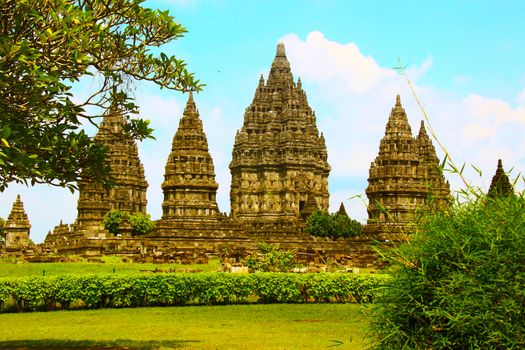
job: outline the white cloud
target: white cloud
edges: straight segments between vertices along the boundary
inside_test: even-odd
[[[471,78],[470,76],[460,74],[460,75],[455,76],[452,80],[453,83],[460,86],[465,85],[466,85],[470,82]]]
[[[516,99],[518,104],[523,107],[525,107],[525,89],[524,89],[519,92],[518,91],[517,97]]]
[[[406,81],[391,68],[381,66],[371,57],[361,52],[355,43],[338,43],[325,38],[322,33],[312,32],[303,41],[295,34],[288,34],[280,40],[284,42],[293,73],[301,77],[312,108],[317,112],[319,128],[326,136],[329,159],[332,169],[330,184],[331,190],[331,211],[337,210],[340,201],[350,191],[341,191],[335,181],[340,182],[346,179],[367,178],[370,163],[377,154],[379,141],[382,137],[389,113],[394,103],[396,94],[400,94],[415,136],[419,128],[419,121],[424,117],[409,89]],[[432,68],[433,58],[429,57],[421,63],[407,68],[406,72],[427,112],[433,127],[439,139],[445,146],[458,167],[465,163],[465,175],[473,185],[486,187],[495,171],[498,158],[502,158],[508,167],[514,166],[523,173],[525,159],[516,151],[525,149],[525,142],[519,143],[525,131],[525,89],[517,94],[518,107],[513,107],[508,101],[501,99],[490,99],[473,93],[464,98],[451,93],[420,84],[418,80]],[[458,177],[452,174],[447,177],[455,190],[464,185]],[[356,206],[356,217],[367,216],[363,207]],[[469,78],[460,75],[455,80],[455,84],[465,84]],[[365,192],[366,181],[360,181],[361,189],[354,188],[354,193]],[[470,164],[482,169],[483,177],[479,178]],[[434,140],[439,156],[443,159],[443,154]],[[396,64],[394,57],[392,67]]]
[[[429,71],[432,66],[433,62],[433,57],[429,57],[423,61],[420,66],[411,66],[406,68],[406,73],[409,78],[413,81],[417,80],[423,76]]]
[[[464,99],[464,104],[467,111],[472,117],[476,119],[489,120],[498,126],[507,122],[519,122],[525,124],[525,109],[520,107],[516,108],[512,108],[509,103],[500,99],[488,99],[476,94],[471,94]]]
[[[497,131],[495,127],[486,124],[474,123],[470,123],[464,126],[464,133],[467,139],[471,141],[478,140],[485,140],[495,135]]]
[[[311,32],[305,41],[300,40],[295,34],[290,34],[280,39],[285,43],[289,60],[295,63],[292,67],[294,72],[306,80],[321,81],[329,81],[335,89],[340,89],[345,93],[366,93],[378,83],[382,78],[395,76],[395,72],[390,69],[386,69],[379,66],[372,57],[363,55],[355,43],[342,44],[328,40],[319,32]]]

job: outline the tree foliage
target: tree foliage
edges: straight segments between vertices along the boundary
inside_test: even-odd
[[[310,215],[307,219],[305,228],[305,232],[311,235],[321,237],[328,237],[334,239],[341,237],[345,238],[355,236],[360,234],[362,230],[362,225],[357,221],[350,218],[346,215],[338,213],[333,214],[323,211],[318,210]]]
[[[155,228],[155,223],[151,219],[150,214],[135,213],[131,213],[131,214],[117,210],[111,210],[104,215],[103,222],[105,228],[111,233],[116,235],[121,233],[121,225],[124,221],[128,221],[131,227],[132,233],[135,235],[142,235],[148,233]]]
[[[420,223],[419,231],[410,242],[386,253],[393,265],[393,278],[385,290],[384,296],[377,307],[373,327],[378,336],[379,348],[388,349],[516,349],[525,347],[525,236],[525,199],[521,196],[480,197],[464,204],[455,204],[449,211],[425,215]]]
[[[113,234],[117,234],[121,231],[119,231],[119,227],[123,220],[127,219],[128,215],[125,213],[118,210],[111,210],[105,214],[103,220],[104,228]]]
[[[5,234],[4,229],[6,222],[1,216],[0,219],[0,242],[5,239]]]
[[[150,214],[134,213],[128,218],[130,224],[132,228],[133,235],[142,235],[148,233],[155,228],[155,223],[151,219]]]
[[[200,89],[201,85],[187,70],[183,61],[163,53],[156,54],[157,48],[182,36],[187,31],[166,11],[154,10],[143,7],[143,0],[2,0],[0,7],[0,192],[11,182],[28,183],[48,183],[73,189],[80,177],[95,177],[105,181],[109,181],[109,168],[104,161],[105,149],[95,143],[81,128],[86,121],[94,124],[101,113],[120,113],[126,116],[137,112],[132,93],[132,82],[138,80],[151,81],[163,88],[183,91]],[[150,137],[152,131],[145,120],[128,118],[129,122],[125,130],[136,139]],[[92,88],[88,97],[80,101],[78,96],[73,97],[72,88],[81,78],[93,76]]]

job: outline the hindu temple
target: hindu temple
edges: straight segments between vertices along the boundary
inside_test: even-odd
[[[111,169],[111,173],[115,186],[107,189],[103,184],[96,181],[87,179],[79,182],[79,198],[77,208],[78,212],[75,231],[82,232],[87,236],[97,236],[106,234],[102,223],[104,215],[111,210],[118,210],[128,213],[136,212],[145,213],[147,204],[146,195],[148,184],[145,179],[143,166],[139,158],[137,146],[135,140],[123,132],[123,127],[126,122],[125,118],[118,111],[110,110],[103,118],[97,134],[93,139],[107,147],[107,158]]]
[[[215,198],[219,184],[215,179],[214,162],[209,151],[207,138],[193,94],[189,93],[187,102],[174,134],[170,152],[164,170],[162,216],[156,223],[156,228],[144,235],[135,235],[127,222],[122,222],[121,234],[115,235],[104,229],[104,217],[111,209],[128,213],[146,213],[146,191],[148,187],[135,141],[124,133],[126,117],[111,108],[103,118],[94,140],[105,146],[114,186],[106,187],[97,181],[85,179],[79,182],[78,216],[75,223],[69,225],[61,222],[47,236],[40,251],[58,254],[113,254],[157,261],[207,261],[207,256],[223,254],[240,257],[254,251],[258,242],[276,243],[285,249],[293,249],[305,259],[325,259],[365,266],[378,263],[376,253],[369,246],[370,240],[379,238],[392,227],[402,227],[416,220],[418,209],[431,204],[435,207],[446,205],[450,199],[450,188],[439,167],[440,163],[423,121],[417,136],[413,136],[407,116],[398,95],[389,116],[384,135],[379,144],[379,153],[371,164],[366,192],[369,201],[368,222],[362,236],[337,240],[321,239],[306,234],[303,229],[308,216],[318,210],[328,211],[328,179],[330,168],[324,136],[317,128],[316,115],[310,106],[300,79],[295,80],[283,44],[278,45],[267,79],[261,76],[252,101],[245,109],[242,125],[236,134],[229,166],[232,178],[230,193],[231,211],[228,215],[220,212]],[[8,245],[23,245],[28,239],[30,226],[19,197],[8,220],[7,235]],[[504,180],[495,180],[500,188],[508,188]],[[342,203],[337,213],[348,215]],[[497,175],[503,171],[499,163]]]
[[[278,44],[276,54],[267,81],[261,76],[252,103],[246,108],[243,127],[236,134],[230,166],[232,177],[230,197],[232,218],[250,221],[275,221],[298,218],[308,201],[317,209],[328,210],[328,176],[330,171],[324,137],[317,128],[315,113],[308,104],[306,94],[302,88],[300,79],[295,83],[283,44]]]
[[[207,140],[199,114],[191,92],[188,101],[173,140],[171,152],[168,158],[165,168],[164,182],[161,184],[164,195],[164,200],[162,204],[162,222],[168,222],[174,220],[186,220],[197,221],[218,220],[220,216],[216,200],[216,194],[218,187],[215,177],[213,160],[209,152]]]
[[[7,249],[22,249],[29,246],[29,235],[31,226],[24,208],[20,195],[18,195],[15,202],[13,204],[12,209],[8,217],[4,227],[5,235],[5,244]]]
[[[397,230],[416,221],[417,211],[431,203],[440,206],[450,201],[450,188],[441,171],[439,161],[435,150],[422,122],[418,136],[414,139],[406,113],[401,103],[399,94],[391,111],[386,127],[384,136],[380,142],[378,155],[371,164],[366,192],[369,202],[368,211],[369,217],[365,230],[370,233],[380,233],[390,230]]]

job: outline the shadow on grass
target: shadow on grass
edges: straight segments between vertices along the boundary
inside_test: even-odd
[[[167,349],[180,349],[192,343],[198,343],[201,341],[195,340],[166,340],[158,341],[154,340],[148,341],[122,340],[101,341],[81,340],[69,340],[45,339],[43,340],[26,340],[0,341],[0,349],[24,350],[28,349],[51,350],[102,350],[144,350]]]

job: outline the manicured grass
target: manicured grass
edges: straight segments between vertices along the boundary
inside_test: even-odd
[[[210,272],[219,270],[220,262],[217,260],[210,260],[208,264],[202,265],[163,264],[143,263],[123,263],[119,257],[102,257],[103,263],[79,262],[57,263],[29,263],[17,260],[9,259],[4,259],[0,260],[0,278],[7,277],[42,276],[54,276],[68,274],[103,274],[107,273],[130,274],[151,273],[156,270],[179,272],[190,272],[201,271]]]
[[[0,348],[79,349],[162,349],[321,349],[329,347],[340,349],[364,349],[366,344],[367,321],[366,314],[371,310],[364,305],[348,304],[273,304],[271,305],[247,305],[192,307],[146,308],[11,314],[0,314]]]

